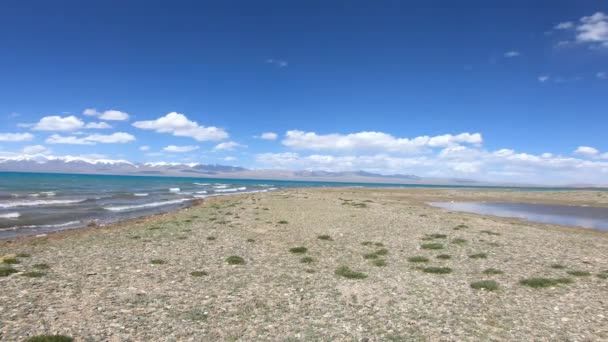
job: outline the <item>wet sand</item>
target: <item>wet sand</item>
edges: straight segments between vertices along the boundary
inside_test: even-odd
[[[36,334],[61,334],[75,337],[77,341],[326,340],[369,341],[402,340],[512,340],[581,340],[598,341],[608,339],[608,278],[608,232],[527,222],[521,220],[446,211],[425,203],[455,200],[514,202],[608,206],[608,193],[597,191],[543,192],[419,189],[293,189],[277,192],[228,196],[204,201],[190,208],[102,228],[94,228],[0,242],[0,255],[16,258],[15,273],[0,279],[0,340],[19,341]],[[534,289],[519,282],[534,277],[572,279],[572,283]],[[335,273],[341,265],[367,276],[360,279],[348,279]],[[499,288],[495,291],[471,288],[472,282],[494,280]],[[225,261],[229,256],[241,256],[246,264],[232,266]],[[426,273],[428,267],[451,269],[449,274]],[[306,253],[291,253],[290,248],[306,246]],[[31,271],[43,273],[39,278],[24,276]],[[428,262],[410,262],[408,258],[419,256]],[[500,270],[502,274],[483,273],[489,268]],[[443,249],[423,249],[428,243]],[[449,255],[450,259],[438,259],[437,255]]]

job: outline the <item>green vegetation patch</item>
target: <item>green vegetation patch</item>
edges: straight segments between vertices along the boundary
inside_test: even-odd
[[[447,235],[445,234],[441,234],[435,233],[433,234],[427,234],[426,237],[433,239],[443,239],[447,238]]]
[[[370,246],[374,243],[371,241],[365,241],[361,243],[361,245],[366,246]]]
[[[8,258],[5,258],[1,261],[5,264],[18,264],[21,262],[15,257],[6,257]]]
[[[213,241],[216,240],[216,237],[212,236],[208,236],[206,239],[209,241]]]
[[[439,243],[425,243],[427,244],[422,244],[421,247],[422,249],[433,250],[437,250],[442,249],[444,248],[443,244]]]
[[[284,220],[280,220],[282,221],[278,221],[278,224],[288,224],[288,221]]]
[[[498,286],[499,287],[497,282],[492,280],[483,280],[481,281],[477,281],[470,284],[471,288],[476,289],[480,289],[488,291],[493,291],[498,290]]]
[[[439,254],[441,255],[437,255],[438,260],[439,259],[446,260],[451,259],[451,256],[447,254]]]
[[[608,271],[605,271],[600,273],[597,275],[600,279],[608,279]]]
[[[469,228],[468,226],[464,224],[460,224],[453,228],[455,230],[459,230]]]
[[[204,271],[194,271],[190,273],[191,276],[196,277],[200,277],[208,275],[208,272]]]
[[[49,268],[51,267],[47,264],[43,263],[38,263],[40,264],[35,264],[31,266],[35,269],[42,270],[50,269]]]
[[[428,258],[421,256],[416,256],[406,259],[410,262],[415,263],[419,263],[428,262],[429,260]]]
[[[319,234],[318,239],[327,241],[331,241],[333,240],[330,235],[320,235]]]
[[[452,239],[452,243],[457,244],[463,244],[467,243],[467,240],[462,238],[457,238],[453,240]]]
[[[448,267],[425,267],[420,269],[425,273],[440,274],[448,274],[452,272],[452,269]]]
[[[591,273],[587,271],[574,270],[572,271],[568,271],[567,273],[573,276],[579,276],[577,277],[584,276],[590,276],[591,274]]]
[[[300,259],[300,262],[303,263],[313,263],[315,261],[314,258],[310,257],[306,256],[308,257],[304,257]]]
[[[27,272],[20,274],[23,276],[33,278],[38,278],[43,276],[47,274],[46,273],[38,271],[29,271],[31,272]]]
[[[301,246],[299,247],[294,247],[289,249],[289,252],[296,254],[302,254],[307,252],[308,251],[306,247]]]
[[[552,264],[550,267],[554,269],[565,269],[566,267],[565,265],[559,264],[555,263],[557,264]]]
[[[388,249],[384,248],[382,248],[378,250],[375,253],[375,254],[380,255],[387,255],[389,253]]]
[[[481,233],[489,235],[498,236],[502,234],[491,231],[487,230],[484,230],[480,231]]]
[[[529,278],[521,280],[520,283],[521,285],[528,286],[534,288],[540,288],[553,287],[559,285],[566,284],[570,284],[574,282],[572,279],[566,278],[547,278],[538,277],[534,278]]]
[[[477,254],[473,254],[469,255],[469,258],[476,259],[485,259],[487,258],[487,254],[485,253],[475,253]]]
[[[150,260],[150,263],[153,264],[158,265],[162,264],[166,264],[167,262],[165,260],[159,259],[154,259]]]
[[[18,272],[19,271],[11,267],[0,267],[0,277],[5,277]]]
[[[387,263],[385,259],[376,259],[372,261],[372,264],[376,266],[381,267],[387,266]]]
[[[484,270],[483,273],[487,275],[496,275],[503,274],[505,273],[501,270],[494,268],[488,268]]]
[[[226,262],[231,265],[243,265],[246,263],[244,259],[242,257],[238,256],[228,256],[230,257],[226,258]]]
[[[27,258],[31,257],[31,254],[23,252],[21,252],[15,255],[18,257],[23,258]]]
[[[357,272],[352,270],[347,266],[341,266],[336,269],[335,274],[342,277],[349,279],[363,279],[367,278],[367,274],[361,272]]]
[[[376,259],[380,257],[375,253],[368,253],[363,255],[363,257],[366,259]]]
[[[251,238],[250,238],[246,240],[247,242],[251,243],[255,242],[255,240]]]
[[[70,337],[62,335],[39,335],[37,336],[31,337],[25,340],[25,342],[70,342],[74,341],[74,339]]]

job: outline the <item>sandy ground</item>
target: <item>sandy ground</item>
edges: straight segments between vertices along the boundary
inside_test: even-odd
[[[0,257],[25,252],[12,267],[19,272],[0,278],[0,340],[19,341],[36,334],[61,334],[74,337],[78,341],[200,341],[237,340],[306,341],[310,340],[383,341],[608,341],[608,279],[603,279],[608,273],[608,232],[525,222],[513,219],[449,212],[426,205],[425,201],[459,200],[490,200],[608,206],[607,192],[526,192],[465,190],[363,189],[293,189],[279,192],[238,195],[213,199],[180,211],[103,228],[96,228],[35,238],[0,242]],[[569,278],[573,283],[540,288],[526,287],[519,282],[530,277]],[[334,274],[340,265],[365,274],[365,279],[348,279]],[[470,283],[482,280],[493,280],[499,285],[496,291],[473,289]],[[451,268],[448,274],[425,273],[421,268],[432,266]],[[245,265],[230,265],[225,261],[230,255],[243,257]],[[439,243],[444,249],[435,250],[421,249],[427,243]],[[306,254],[290,253],[290,247],[307,247]],[[430,259],[418,264],[407,260],[417,255]],[[503,274],[483,274],[487,268],[498,268]],[[40,277],[25,276],[33,270],[42,273]],[[311,257],[313,262],[301,263],[302,257]],[[440,254],[450,255],[451,259],[437,259]],[[376,266],[377,260],[385,260],[386,266]],[[578,277],[571,271],[590,272]],[[469,257],[484,252],[487,258]],[[330,240],[319,239],[318,235],[329,235]]]

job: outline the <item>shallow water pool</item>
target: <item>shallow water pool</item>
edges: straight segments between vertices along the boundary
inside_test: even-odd
[[[533,222],[575,226],[604,230],[608,230],[608,208],[604,207],[579,206],[538,204],[494,202],[434,202],[429,204],[433,206],[449,210],[504,217],[509,217],[518,218]]]

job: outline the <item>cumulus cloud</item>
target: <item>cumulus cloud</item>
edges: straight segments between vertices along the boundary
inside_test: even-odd
[[[231,151],[235,149],[235,148],[244,147],[248,147],[245,145],[243,145],[233,141],[227,141],[229,142],[224,142],[216,145],[213,149],[217,151],[221,150],[226,151]]]
[[[608,16],[602,12],[596,12],[594,14],[580,18],[577,22],[568,21],[557,24],[554,28],[559,30],[563,30],[567,31],[573,41],[575,41],[581,44],[590,44],[591,46],[608,47]]]
[[[23,153],[28,155],[35,154],[44,154],[51,153],[51,150],[46,147],[42,145],[31,145],[29,146],[25,146],[22,150]]]
[[[46,131],[72,131],[77,130],[83,128],[86,124],[81,120],[73,115],[65,117],[57,116],[47,116],[40,119],[38,123],[34,124],[32,128],[33,130]]]
[[[199,125],[197,122],[190,120],[183,114],[172,112],[155,120],[142,121],[138,121],[132,124],[134,127],[145,130],[152,130],[161,133],[168,133],[176,136],[189,137],[199,141],[213,141],[222,140],[228,138],[227,132],[220,128],[214,127],[213,126],[207,127]]]
[[[113,127],[104,122],[89,122],[91,123],[87,123],[84,128],[93,129],[109,129]]]
[[[411,153],[418,153],[422,152],[424,148],[432,148],[464,143],[469,144],[481,144],[483,140],[481,134],[477,133],[463,133],[455,135],[448,134],[430,137],[431,136],[421,136],[410,139],[408,138],[397,138],[389,134],[381,132],[363,132],[347,134],[331,134],[321,135],[314,132],[307,132],[296,130],[286,132],[285,138],[282,142],[285,146],[296,149],[307,150],[359,151],[371,151],[375,150],[388,152]]]
[[[144,146],[140,146],[139,149],[139,150],[143,151],[147,151],[150,150],[150,147],[146,145],[142,145]]]
[[[576,154],[587,156],[593,156],[598,154],[600,152],[595,148],[587,146],[580,146],[573,152]]]
[[[167,152],[172,152],[181,153],[190,152],[199,149],[199,146],[182,146],[170,145],[162,149]]]
[[[128,133],[122,132],[117,132],[112,134],[106,135],[97,134],[89,135],[84,137],[70,136],[63,136],[58,134],[54,134],[47,138],[46,142],[50,144],[61,144],[84,145],[93,145],[97,143],[109,144],[120,143],[127,143],[136,140],[134,136]]]
[[[272,132],[263,132],[259,137],[260,139],[267,140],[275,140],[279,137],[278,136],[276,133]]]
[[[606,72],[599,72],[595,74],[598,79],[604,80],[608,79],[608,73]]]
[[[222,159],[225,161],[233,161],[237,160],[237,158],[230,156],[228,156]]]
[[[279,153],[265,153],[256,155],[256,161],[263,166],[273,168],[302,169],[306,168],[330,171],[355,171],[362,170],[384,174],[408,173],[424,177],[445,178],[463,178],[487,181],[545,183],[590,183],[605,184],[608,176],[608,161],[583,159],[557,156],[547,153],[540,155],[520,153],[510,149],[491,151],[475,146],[449,146],[435,154],[402,157],[383,154],[340,156],[324,154],[301,155],[293,152]]]
[[[508,51],[503,55],[508,58],[512,58],[521,56],[521,53],[517,51],[514,50]]]
[[[107,110],[99,113],[96,109],[92,108],[88,108],[83,111],[83,115],[97,117],[102,120],[111,121],[124,121],[129,119],[129,114],[118,110]]]
[[[33,139],[34,137],[35,136],[29,133],[0,133],[0,142],[18,142],[29,141]]]

